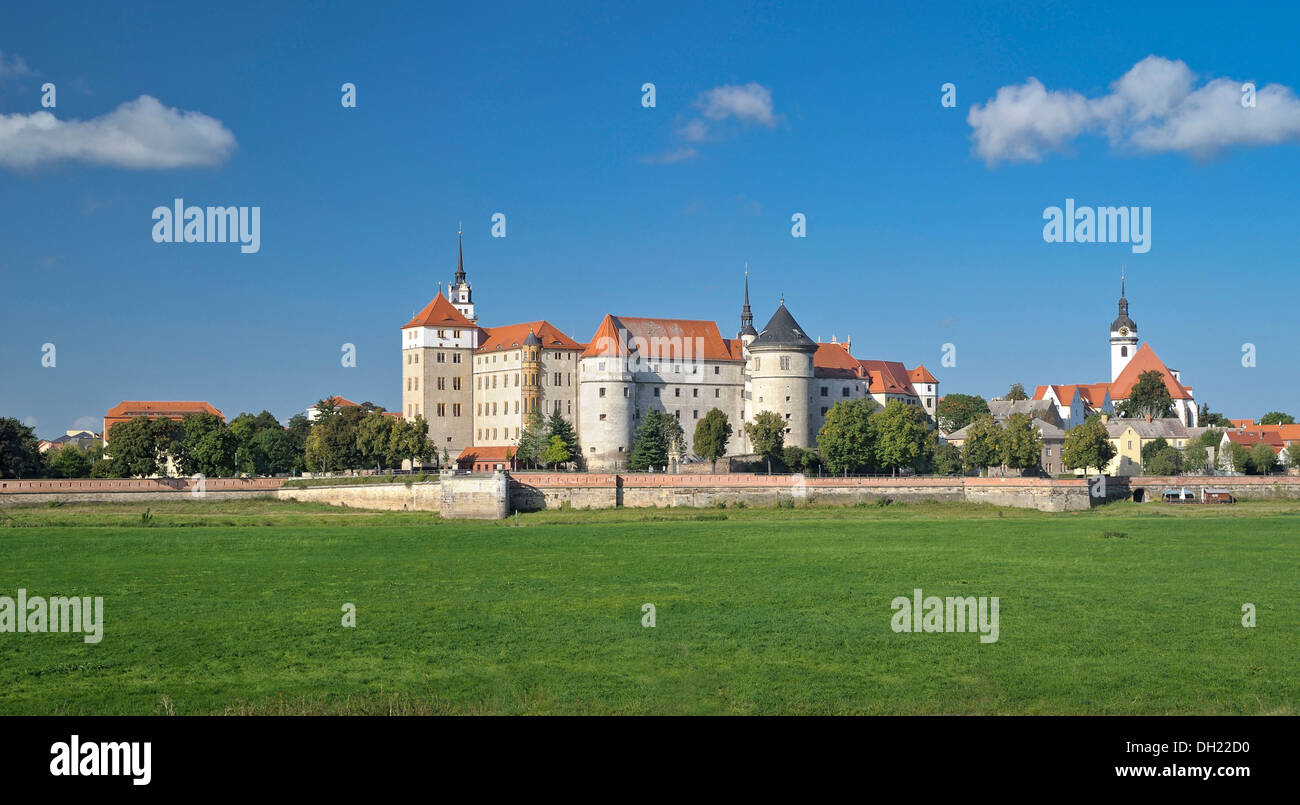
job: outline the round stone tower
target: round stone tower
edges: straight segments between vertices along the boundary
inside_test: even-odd
[[[607,315],[579,360],[579,438],[586,468],[595,471],[626,471],[631,449],[635,425],[636,389],[629,359],[630,354],[626,331],[613,316]]]
[[[747,345],[748,361],[747,370],[750,380],[749,398],[745,402],[745,420],[752,421],[761,411],[774,411],[786,420],[785,446],[816,447],[816,436],[812,431],[812,411],[816,401],[813,396],[813,356],[817,349],[817,343],[807,336],[786,308],[783,300],[766,326]],[[753,449],[746,438],[746,449]]]

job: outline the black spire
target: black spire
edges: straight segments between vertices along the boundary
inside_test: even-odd
[[[1126,298],[1125,281],[1125,275],[1122,268],[1121,279],[1121,295],[1118,302],[1118,317],[1112,324],[1110,328],[1112,332],[1119,331],[1121,327],[1126,327],[1128,332],[1132,333],[1136,331],[1137,327],[1136,323],[1129,317],[1129,305]]]
[[[742,307],[740,336],[749,335],[757,336],[757,332],[753,325],[753,318],[749,301],[747,264],[746,263],[744,285],[745,283],[744,303]]]
[[[455,277],[456,284],[462,284],[466,282],[466,277],[463,265],[463,257],[462,234],[458,228],[458,268]]]

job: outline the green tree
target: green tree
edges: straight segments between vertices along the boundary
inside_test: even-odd
[[[635,472],[643,472],[652,467],[667,467],[667,445],[664,436],[664,424],[661,420],[668,415],[651,408],[646,413],[637,429],[629,460],[629,469]]]
[[[1250,463],[1250,449],[1236,442],[1229,442],[1225,449],[1220,454],[1219,462],[1222,469],[1244,474],[1248,473],[1253,469]]]
[[[1208,465],[1208,451],[1205,445],[1198,442],[1190,442],[1182,451],[1181,462],[1184,472],[1188,474],[1202,474]]]
[[[1147,475],[1170,476],[1181,474],[1183,469],[1183,454],[1178,449],[1167,445],[1150,453],[1149,457],[1144,449],[1143,454],[1143,473]]]
[[[1115,406],[1116,412],[1125,417],[1138,418],[1149,416],[1156,418],[1169,417],[1173,415],[1173,403],[1162,372],[1158,370],[1150,370],[1140,374],[1127,399],[1122,401]]]
[[[944,476],[953,476],[960,475],[963,469],[961,448],[949,442],[940,442],[936,448],[933,461],[933,474]]]
[[[262,429],[253,438],[251,447],[256,461],[260,463],[257,469],[258,474],[271,475],[280,475],[292,473],[296,469],[300,469],[301,454],[296,444],[295,437],[286,429]]]
[[[0,419],[0,478],[20,478],[31,477],[41,472],[44,467],[33,428],[23,425],[17,418],[5,417]]]
[[[532,410],[525,419],[525,425],[521,433],[516,451],[516,457],[520,466],[536,466],[539,462],[547,441],[545,423],[539,410]]]
[[[55,477],[66,478],[83,478],[89,476],[92,462],[87,454],[72,444],[65,444],[59,451],[49,451],[56,454],[52,457],[51,468]]]
[[[868,473],[874,471],[876,458],[875,435],[870,418],[878,406],[871,398],[865,398],[840,400],[828,412],[818,436],[819,451],[828,470],[833,473]]]
[[[962,454],[964,467],[968,470],[978,470],[983,474],[985,469],[1001,462],[1001,444],[1002,430],[988,414],[976,418],[967,428]]]
[[[1090,420],[1067,431],[1062,453],[1063,465],[1071,469],[1082,469],[1086,472],[1094,468],[1100,473],[1116,455],[1117,449],[1110,439],[1109,434],[1104,424],[1098,418]]]
[[[941,430],[947,434],[965,427],[980,415],[991,413],[988,404],[981,396],[962,394],[947,394],[938,404],[936,411],[937,422]]]
[[[1168,449],[1170,446],[1163,437],[1159,437],[1141,446],[1141,461],[1145,467],[1150,458],[1159,452]]]
[[[1197,420],[1199,426],[1204,427],[1232,427],[1231,421],[1222,414],[1218,412],[1211,412],[1207,403],[1202,403],[1199,409]]]
[[[1004,399],[1012,401],[1027,400],[1028,396],[1025,391],[1023,384],[1019,383],[1013,383]]]
[[[1023,470],[1040,466],[1041,462],[1042,440],[1029,415],[1025,414],[1013,414],[1005,421],[999,443],[1001,463],[1010,468]]]
[[[544,462],[553,466],[553,468],[558,468],[558,465],[568,462],[572,455],[562,436],[557,434],[550,437],[549,442],[542,456]]]
[[[374,466],[377,472],[381,472],[389,465],[393,445],[392,441],[395,419],[379,413],[366,413],[358,421],[356,429],[356,448],[361,460],[368,466]]]
[[[236,466],[236,452],[239,446],[239,438],[230,431],[221,417],[207,412],[185,414],[180,423],[179,451],[177,461],[180,472],[185,475],[200,473],[207,477],[222,477],[234,474]]]
[[[771,463],[774,458],[779,460],[783,449],[786,424],[784,419],[776,412],[766,410],[758,413],[754,419],[744,424],[745,431],[755,452],[766,460],[768,473],[771,474]]]
[[[937,439],[930,425],[928,417],[919,406],[908,405],[900,400],[892,400],[884,408],[873,413],[870,420],[874,439],[876,462],[881,468],[889,468],[894,475],[899,469],[908,468],[919,470],[930,461]]]
[[[1200,444],[1207,447],[1213,447],[1217,448],[1221,443],[1224,431],[1212,428],[1202,433],[1199,439]]]
[[[1278,411],[1272,411],[1265,414],[1259,421],[1259,425],[1274,425],[1279,424],[1286,425],[1295,424],[1295,420],[1291,415]]]
[[[1277,463],[1277,455],[1269,445],[1259,441],[1249,449],[1247,465],[1254,474],[1268,475],[1275,470]]]
[[[572,459],[580,459],[580,448],[576,432],[572,424],[558,411],[554,411],[547,420],[546,433],[547,446],[544,450],[549,450],[549,443],[558,435],[564,443],[566,449]]]
[[[693,449],[696,454],[710,461],[714,471],[716,471],[716,460],[726,454],[728,442],[733,432],[726,414],[719,409],[713,408],[697,423],[693,439]]]
[[[114,424],[109,430],[107,451],[112,455],[113,475],[131,477],[148,477],[165,471],[169,455],[175,457],[180,453],[183,430],[181,423],[166,418],[152,419],[140,416],[127,421]]]

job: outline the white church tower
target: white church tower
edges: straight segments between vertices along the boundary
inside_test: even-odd
[[[472,323],[478,323],[472,299],[472,285],[467,282],[466,273],[463,267],[463,257],[462,232],[458,231],[458,266],[454,281],[448,288],[448,299],[456,309]]]
[[[1137,325],[1128,315],[1128,302],[1125,296],[1125,277],[1122,271],[1121,280],[1121,296],[1118,302],[1118,316],[1110,326],[1111,376],[1111,382],[1115,381],[1134,355],[1138,346]]]

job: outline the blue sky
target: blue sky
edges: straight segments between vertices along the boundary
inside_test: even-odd
[[[1115,315],[1121,263],[1140,336],[1214,408],[1236,418],[1299,408],[1294,346],[1300,339],[1296,246],[1300,159],[1292,107],[1300,74],[1294,43],[1300,12],[1114,6],[966,8],[966,4],[762,5],[728,3],[575,5],[563,12],[533,4],[423,4],[380,12],[368,4],[222,4],[205,11],[154,5],[53,4],[0,10],[0,265],[4,294],[0,362],[0,414],[36,422],[39,436],[53,436],[125,399],[208,400],[229,415],[266,408],[284,419],[330,393],[400,407],[399,329],[455,272],[457,222],[464,221],[465,259],[483,325],[545,318],[585,342],[605,313],[713,319],[728,336],[737,328],[745,261],[760,327],[781,297],[812,337],[851,336],[857,357],[927,364],[948,392],[998,395],[1010,385],[1109,380],[1108,325]],[[1150,121],[1100,115],[1111,85],[1151,55],[1187,65],[1197,89],[1219,78],[1290,88],[1267,97],[1265,132],[1241,137],[1202,116],[1188,123],[1194,143],[1153,146],[1132,131]],[[45,81],[57,85],[57,121],[93,121],[142,96],[210,119],[235,145],[168,143],[200,155],[181,167],[140,167],[123,158],[44,153],[47,143],[3,133],[38,113]],[[189,204],[261,206],[261,251],[247,255],[231,244],[155,244],[151,210],[180,196]],[[1152,250],[1135,255],[1126,244],[1044,243],[1042,211],[1069,197],[1080,205],[1152,207]],[[1087,125],[1048,105],[1034,120],[1064,114],[1066,132],[1016,129],[1014,109],[993,116],[998,91],[1029,81],[1097,104]],[[976,154],[971,106],[987,110],[991,133],[1029,146],[1034,162]],[[712,90],[759,87],[770,103],[762,109],[719,103]],[[342,83],[357,85],[357,108],[340,106]],[[791,237],[791,214],[807,216],[807,238]],[[341,344],[356,344],[357,367],[341,366]],[[939,105],[944,82],[956,84],[956,108]],[[507,237],[490,237],[495,212],[506,214]],[[656,84],[656,107],[642,108],[642,83]],[[41,367],[42,344],[56,345],[57,366]],[[1256,344],[1257,366],[1241,366],[1242,344]],[[957,366],[941,366],[942,344],[956,345]],[[47,157],[22,161],[19,143]]]

